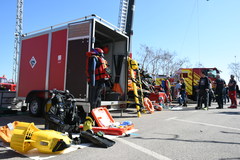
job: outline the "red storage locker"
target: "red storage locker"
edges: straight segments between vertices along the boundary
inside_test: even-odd
[[[38,36],[36,37],[23,40],[22,41],[21,55],[20,62],[19,78],[18,89],[18,96],[21,97],[26,97],[28,93],[32,90],[43,90],[45,89],[46,81],[46,69],[47,63],[48,43],[48,38],[49,38],[48,34],[43,34],[45,35]]]
[[[64,90],[64,80],[65,76],[66,58],[67,39],[67,29],[65,29],[63,30],[57,31],[52,33],[51,48],[50,66],[49,75],[48,90],[54,89],[63,90]]]

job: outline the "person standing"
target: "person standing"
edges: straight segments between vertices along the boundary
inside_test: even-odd
[[[224,89],[226,85],[226,84],[224,80],[220,78],[220,75],[217,75],[216,78],[216,82],[215,80],[216,86],[215,93],[217,104],[218,102],[218,106],[217,109],[223,109],[223,95]]]
[[[234,75],[231,75],[230,78],[228,85],[229,89],[229,97],[231,101],[231,106],[227,108],[237,108],[237,102],[236,91],[236,87],[237,83],[235,79],[234,80]]]
[[[168,103],[171,104],[172,100],[171,91],[171,85],[169,79],[171,77],[167,76],[167,78],[165,80],[165,91],[167,98]]]
[[[226,103],[229,102],[229,90],[228,92],[229,89],[227,85],[226,85],[224,89],[223,90],[223,100],[224,104],[228,104]]]
[[[87,56],[86,73],[88,78],[89,90],[89,98],[91,109],[92,110],[93,109],[101,106],[101,96],[102,92],[105,87],[105,83],[109,80],[110,76],[107,71],[107,67],[108,68],[107,62],[104,58],[104,51],[100,48],[96,48],[91,51],[92,52],[87,52]]]
[[[182,98],[180,94],[181,88],[181,84],[179,80],[178,79],[175,87],[175,92],[176,98],[179,104],[180,107],[182,104]]]
[[[209,85],[210,83],[209,92],[209,101],[208,99],[209,103],[208,101],[208,106],[211,106],[212,101],[215,99],[215,95],[213,90],[211,81],[209,78],[210,82]]]
[[[187,107],[186,98],[187,98],[186,93],[186,86],[184,78],[182,78],[180,79],[181,83],[181,87],[180,94],[182,99],[183,105],[183,106]]]
[[[240,86],[236,85],[236,91],[237,97],[240,97],[240,92],[239,87]]]
[[[198,90],[198,104],[196,108],[194,109],[200,109],[202,108],[202,104],[204,101],[204,109],[207,109],[208,108],[208,104],[209,90],[210,83],[208,77],[204,74],[206,73],[202,72],[201,77],[199,81]]]

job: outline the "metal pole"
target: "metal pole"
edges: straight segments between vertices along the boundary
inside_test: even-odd
[[[13,63],[13,69],[12,78],[15,84],[16,82],[17,84],[18,67],[20,47],[20,39],[21,39],[23,24],[22,26],[23,12],[23,0],[17,0],[17,4],[16,17],[15,36],[14,48]]]
[[[135,7],[135,0],[129,0],[128,11],[127,17],[126,32],[129,38],[129,51],[131,54],[132,50],[132,41],[131,43],[132,39],[133,33],[133,28],[132,30],[133,26],[133,22]]]

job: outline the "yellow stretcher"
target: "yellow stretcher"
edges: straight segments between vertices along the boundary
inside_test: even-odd
[[[143,106],[143,95],[141,81],[140,72],[137,72],[137,74],[135,77],[134,71],[139,69],[138,66],[138,65],[137,61],[132,59],[133,58],[128,57],[128,66],[130,74],[130,77],[132,81],[132,86],[134,95],[134,99],[137,111],[138,118],[139,117],[141,117],[141,106]],[[141,95],[138,94],[138,90],[140,90],[140,93]],[[137,85],[138,83],[138,87]]]

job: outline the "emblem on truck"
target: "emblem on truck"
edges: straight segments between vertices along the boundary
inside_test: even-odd
[[[30,61],[29,62],[31,67],[34,68],[34,66],[35,66],[37,62],[34,56],[30,59]]]

